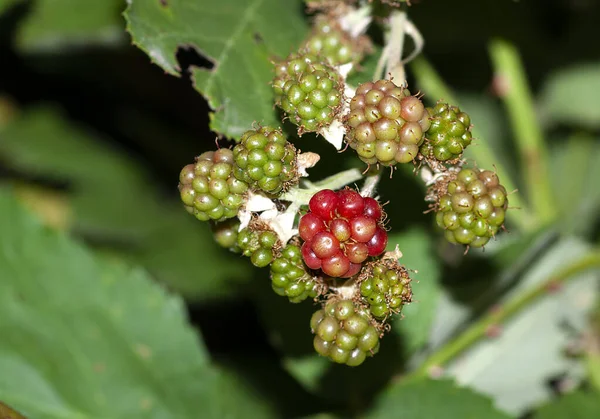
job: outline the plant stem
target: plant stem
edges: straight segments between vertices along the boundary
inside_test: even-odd
[[[495,71],[495,78],[500,86],[499,95],[503,100],[510,118],[513,133],[519,153],[528,196],[528,200],[539,221],[544,225],[554,220],[556,214],[548,167],[548,151],[534,108],[534,102],[524,69],[517,50],[513,45],[501,40],[495,40],[490,45],[489,49]]]
[[[553,275],[534,288],[490,312],[468,328],[456,338],[447,343],[427,358],[416,371],[410,374],[410,377],[427,377],[432,367],[441,367],[484,337],[490,328],[499,325],[533,303],[539,298],[548,294],[548,290],[559,284],[565,284],[577,274],[592,268],[600,268],[600,249],[588,254],[566,268]]]
[[[430,63],[424,57],[419,57],[410,64],[420,87],[432,97],[441,98],[445,101],[461,106],[451,91]],[[470,149],[479,167],[490,169],[495,168],[498,175],[502,183],[509,192],[516,189],[514,181],[502,164],[497,161],[491,148],[485,141],[481,141],[476,146],[472,146]],[[534,217],[526,206],[518,193],[510,195],[510,206],[518,209],[506,213],[514,223],[523,231],[530,231],[535,230],[536,226]],[[476,123],[472,131],[474,138],[481,138]]]

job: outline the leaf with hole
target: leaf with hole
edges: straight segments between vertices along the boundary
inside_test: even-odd
[[[218,133],[234,138],[238,137],[256,122],[266,125],[281,125],[273,104],[274,97],[270,84],[273,74],[272,60],[277,57],[283,58],[298,47],[307,31],[307,26],[303,18],[302,3],[276,0],[207,0],[202,2],[183,0],[130,0],[125,15],[134,44],[148,54],[152,61],[172,75],[180,75],[181,69],[176,58],[178,48],[191,47],[212,63],[213,69],[192,67],[191,72],[195,88],[205,96],[214,112],[211,116],[211,128]]]

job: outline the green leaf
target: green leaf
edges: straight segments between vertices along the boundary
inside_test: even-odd
[[[36,52],[66,48],[86,46],[90,44],[111,44],[124,40],[120,13],[122,6],[122,0],[37,0],[32,3],[30,12],[26,15],[17,32],[16,38],[17,46],[20,50],[27,52]]]
[[[53,108],[41,107],[31,109],[18,117],[0,132],[0,155],[10,167],[30,175],[46,177],[69,184],[69,200],[73,213],[72,228],[94,242],[99,242],[127,255],[150,270],[157,278],[191,298],[203,299],[221,296],[234,291],[238,283],[248,279],[251,266],[247,261],[223,251],[214,243],[208,226],[186,213],[180,204],[174,179],[173,195],[170,200],[158,194],[157,188],[152,186],[152,178],[142,167],[118,149],[112,148],[82,127],[72,124]]]
[[[582,133],[573,135],[565,141],[562,137],[551,150],[552,184],[554,186],[557,209],[561,222],[559,226],[566,233],[585,236],[591,233],[590,228],[597,220],[600,207],[600,190],[597,186],[596,179],[600,178],[600,144],[597,138]]]
[[[527,309],[500,327],[498,336],[482,340],[455,359],[447,366],[446,373],[463,385],[467,385],[493,398],[498,406],[509,413],[522,414],[532,406],[544,402],[552,397],[552,391],[545,383],[549,378],[563,376],[574,383],[579,383],[585,374],[580,360],[564,357],[564,350],[573,338],[573,330],[584,330],[588,321],[588,315],[597,297],[597,275],[593,270],[579,274],[556,292],[529,305]],[[513,299],[536,286],[562,268],[583,255],[589,250],[589,243],[567,236],[557,243],[527,269],[518,283],[498,301],[496,307],[500,307],[503,302]]]
[[[562,419],[566,418],[573,419],[595,419],[600,417],[600,397],[596,394],[591,394],[578,391],[564,396],[557,401],[548,404],[539,409],[533,419]]]
[[[303,18],[301,2],[285,2],[278,0],[206,0],[201,2],[184,0],[130,0],[125,15],[134,44],[147,53],[154,62],[170,74],[179,75],[181,71],[174,55],[179,47],[191,47],[195,49],[213,64],[214,68],[193,68],[192,73],[195,88],[204,95],[215,112],[211,116],[211,128],[218,133],[231,137],[237,137],[250,128],[255,121],[264,124],[281,125],[273,106],[273,94],[269,83],[273,76],[271,60],[274,56],[285,57],[297,47],[308,30]]]
[[[388,250],[393,250],[397,244],[403,256],[400,260],[407,268],[418,271],[411,273],[414,302],[402,309],[403,318],[395,319],[392,330],[401,335],[404,348],[409,354],[426,345],[428,339],[440,295],[440,268],[433,250],[431,240],[425,231],[421,229],[414,229],[404,233],[390,235],[388,243]]]
[[[600,63],[591,63],[589,64],[580,64],[556,71],[547,80],[541,90],[539,102],[543,119],[550,125],[558,123],[564,123],[582,126],[593,129],[600,127],[600,97],[596,94],[600,89]]]
[[[61,233],[49,230],[24,211],[6,191],[1,191],[0,199],[0,337],[0,399],[29,416],[42,419],[71,418],[174,418],[271,417],[269,410],[257,397],[227,374],[210,365],[207,353],[197,334],[186,323],[185,310],[180,298],[169,294],[152,282],[142,270],[128,267],[121,263],[103,261]]]
[[[432,380],[417,380],[409,382],[402,382],[392,385],[379,396],[370,412],[364,418],[369,419],[388,419],[392,417],[400,417],[404,419],[430,419],[434,418],[455,419],[506,419],[510,417],[495,409],[489,399],[475,393],[469,389],[456,387],[451,381],[443,380],[438,381]]]

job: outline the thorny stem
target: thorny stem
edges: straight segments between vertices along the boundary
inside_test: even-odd
[[[527,187],[528,200],[539,221],[543,224],[553,221],[556,214],[548,167],[548,151],[543,136],[542,131],[535,112],[533,100],[524,69],[516,48],[507,42],[498,40],[491,43],[489,48],[495,71],[495,79],[498,86],[497,93],[502,99],[509,114],[515,140],[519,153],[524,177]]]
[[[415,76],[420,87],[431,97],[436,97],[457,105],[460,105],[448,87],[430,63],[425,58],[421,57],[413,61],[411,65]],[[477,162],[478,166],[490,170],[495,169],[502,183],[509,192],[516,189],[514,181],[504,166],[494,157],[494,153],[489,145],[485,141],[481,141],[476,144],[472,145],[468,150]],[[524,231],[532,231],[536,229],[536,221],[534,216],[522,200],[519,193],[510,195],[510,206],[519,209],[508,212],[508,216],[518,227]],[[472,129],[474,138],[482,138],[476,124]]]
[[[418,369],[409,374],[406,378],[419,378],[429,376],[431,370],[436,367],[442,367],[481,339],[485,337],[488,330],[492,327],[497,326],[506,321],[542,297],[548,294],[549,289],[555,289],[557,285],[563,285],[584,271],[594,268],[600,268],[600,249],[591,252],[566,268],[551,276],[534,288],[499,307],[496,307],[486,315],[473,324],[457,337],[444,345],[425,360]]]

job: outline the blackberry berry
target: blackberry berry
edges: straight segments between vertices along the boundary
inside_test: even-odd
[[[433,158],[439,161],[444,161],[455,162],[459,160],[465,148],[470,145],[472,140],[470,118],[466,113],[461,111],[457,106],[451,106],[446,103],[439,102],[434,108],[428,108],[430,115],[430,126],[425,135],[425,139],[419,150],[424,157]]]
[[[273,261],[270,267],[272,284],[273,289],[279,296],[287,296],[292,303],[298,303],[308,298],[315,298],[318,294],[318,285],[314,278],[309,274],[303,262],[301,249],[299,245],[293,244],[289,244],[281,251],[281,255]]]
[[[222,222],[212,222],[211,227],[215,241],[222,247],[236,253],[240,253],[241,250],[237,243],[238,234],[240,223],[236,217]]]
[[[348,63],[357,63],[362,59],[364,54],[370,47],[370,43],[368,37],[362,36],[354,39],[345,31],[341,27],[335,20],[326,15],[317,15],[314,20],[312,32],[302,46],[307,52],[313,55],[324,57],[330,65],[337,66]]]
[[[336,192],[326,189],[316,193],[309,201],[309,212],[300,218],[299,227],[299,233],[304,242],[302,249],[303,258],[307,266],[311,269],[320,269],[327,275],[333,277],[350,277],[355,275],[360,271],[362,263],[370,256],[377,256],[383,253],[387,244],[387,233],[383,227],[384,216],[381,206],[374,198],[364,197],[349,188]]]
[[[432,185],[439,197],[437,203],[433,206],[436,211],[436,224],[445,230],[445,236],[451,243],[467,245],[473,247],[482,247],[493,237],[503,225],[508,204],[506,189],[501,185],[497,176],[494,172],[486,170],[464,168],[448,180],[441,180],[441,185]]]
[[[322,309],[314,313],[310,322],[312,331],[315,335],[313,343],[316,352],[323,356],[329,357],[334,362],[351,366],[357,366],[363,363],[368,356],[372,356],[379,351],[379,331],[372,325],[367,311],[359,307],[351,300],[331,301]]]
[[[298,180],[297,172],[296,151],[295,147],[289,143],[281,130],[268,127],[262,127],[258,129],[246,131],[242,136],[239,143],[232,149],[235,163],[234,174],[236,178],[248,184],[252,189],[259,189],[271,195],[275,195],[288,189]]]
[[[206,152],[196,158],[196,163],[185,165],[180,174],[179,190],[181,198],[187,210],[198,219],[202,221],[214,220],[219,221],[235,217],[244,201],[244,195],[248,189],[247,183],[239,180],[233,175],[233,166],[234,162],[232,150],[227,149],[218,149],[220,150]]]
[[[290,121],[299,127],[298,132],[300,136],[305,132],[317,132],[320,128],[328,126],[333,122],[341,107],[344,87],[341,78],[335,69],[319,58],[304,52],[291,54],[288,58],[275,66],[276,75],[272,84],[275,95],[275,103],[285,111]]]
[[[403,86],[398,86],[389,80],[380,80],[376,82],[367,82],[360,85],[350,103],[350,112],[346,120],[348,134],[346,138],[349,146],[356,150],[361,160],[368,164],[380,164],[386,166],[392,166],[398,163],[407,163],[413,161],[417,156],[424,139],[424,132],[429,129],[429,114],[420,99]]]
[[[281,243],[276,233],[270,229],[267,225],[257,220],[252,220],[249,225],[238,233],[237,244],[242,250],[242,254],[250,258],[252,264],[258,267],[267,267],[280,253]]]
[[[382,259],[368,265],[361,273],[359,279],[361,299],[365,302],[374,318],[381,321],[386,319],[389,316],[400,312],[404,304],[411,302],[412,298],[412,292],[410,284],[411,280],[406,269],[395,260],[389,259]]]

